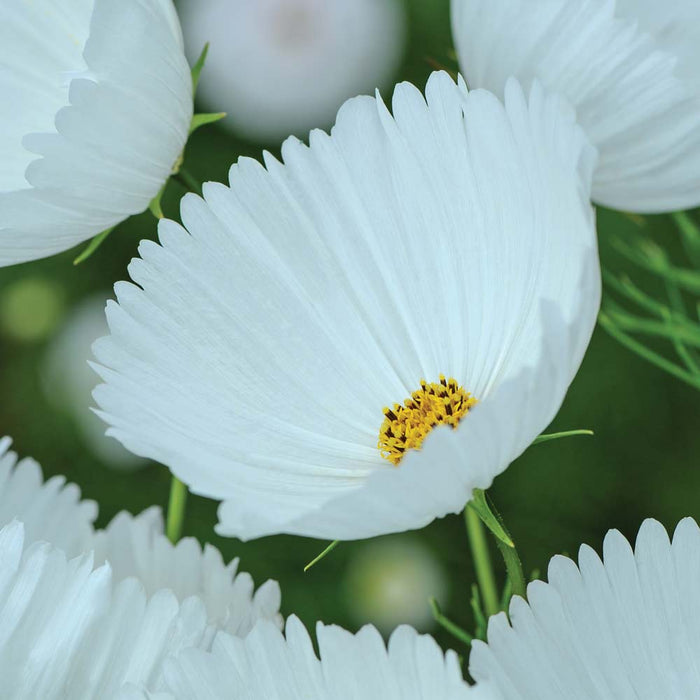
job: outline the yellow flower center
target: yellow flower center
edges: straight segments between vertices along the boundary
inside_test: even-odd
[[[455,428],[477,401],[452,378],[447,379],[441,374],[439,383],[428,383],[424,380],[420,381],[421,389],[415,392],[402,404],[394,404],[393,409],[386,407],[382,410],[385,417],[379,433],[378,447],[383,457],[395,465],[399,464],[408,449],[420,449],[425,438],[434,427],[441,424],[450,425]]]

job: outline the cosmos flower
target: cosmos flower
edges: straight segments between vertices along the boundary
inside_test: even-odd
[[[700,597],[696,591],[700,568],[700,528],[690,517],[679,522],[671,543],[663,526],[655,520],[645,520],[638,534],[634,550],[618,531],[610,531],[604,540],[602,561],[589,546],[580,548],[578,566],[568,558],[556,555],[549,564],[548,583],[537,581],[528,586],[529,605],[516,596],[510,604],[511,628],[504,613],[491,618],[488,631],[488,644],[474,642],[469,665],[470,674],[479,681],[491,681],[502,691],[504,700],[648,700],[698,697],[700,674],[697,662],[700,651]]]
[[[579,365],[593,329],[600,298],[600,280],[589,184],[595,156],[566,105],[534,86],[528,99],[515,81],[508,86],[505,105],[484,90],[470,93],[443,73],[433,74],[425,95],[406,83],[393,92],[393,117],[380,99],[359,96],[344,105],[331,135],[313,131],[309,148],[292,137],[282,147],[284,164],[265,154],[265,165],[243,158],[230,171],[230,187],[208,182],[203,197],[185,196],[181,209],[184,226],[165,220],[159,228],[160,245],[144,241],[129,269],[133,282],[116,285],[117,303],[107,304],[110,335],[93,346],[104,382],[93,393],[112,434],[134,453],[163,462],[195,492],[220,500],[218,533],[245,538],[283,532],[334,539],[355,539],[422,527],[437,517],[462,509],[475,488],[486,488],[552,420]]]
[[[194,59],[207,41],[211,48],[198,93],[208,110],[228,112],[225,123],[238,133],[262,142],[277,143],[290,134],[306,136],[311,128],[329,126],[343,101],[387,84],[399,65],[405,42],[405,20],[402,4],[396,0],[219,0],[199,0],[180,4],[187,51]]]
[[[81,558],[85,562],[88,552],[95,566],[109,562],[110,578],[115,584],[127,579],[137,579],[138,587],[146,597],[167,589],[180,603],[194,597],[201,600],[209,642],[217,629],[224,629],[234,634],[246,635],[258,619],[269,619],[279,626],[282,621],[279,615],[280,591],[277,582],[268,581],[255,592],[252,578],[245,572],[237,573],[238,559],[225,566],[219,551],[208,544],[202,549],[194,538],[184,538],[174,545],[164,536],[162,517],[159,508],[150,508],[137,516],[124,512],[119,513],[104,530],[95,530],[93,523],[97,517],[97,506],[93,501],[81,500],[79,488],[74,484],[66,484],[64,477],[53,477],[44,482],[40,466],[29,457],[18,461],[17,455],[9,450],[10,441],[5,437],[0,443],[0,528],[15,521],[22,522],[23,540],[26,546],[47,541],[65,559]]]
[[[525,0],[452,0],[452,24],[461,69],[471,88],[482,87],[500,94],[510,76],[515,76],[527,86],[536,78],[549,90],[563,94],[576,109],[579,122],[599,151],[600,161],[593,180],[593,200],[609,207],[648,214],[700,206],[700,74],[697,68],[700,61],[700,4],[694,0],[673,0],[663,3],[652,0],[544,0],[536,3]]]
[[[192,79],[184,55],[179,25],[171,0],[65,0],[59,3],[48,0],[3,3],[0,7],[0,86],[3,96],[0,112],[0,266],[44,257],[69,248],[144,210],[166,181],[182,151],[187,138],[192,115]]]
[[[309,634],[297,618],[291,616],[286,623],[286,637],[273,625],[261,622],[244,641],[223,633],[216,637],[211,654],[188,650],[167,662],[164,700],[228,700],[233,697],[275,700],[399,700],[496,700],[488,684],[473,689],[463,679],[457,655],[450,651],[445,655],[431,637],[418,635],[415,630],[407,626],[400,627],[392,635],[387,648],[380,634],[372,626],[366,626],[355,635],[335,626],[316,626],[321,660],[316,657]],[[146,699],[146,694],[134,693],[133,700]]]

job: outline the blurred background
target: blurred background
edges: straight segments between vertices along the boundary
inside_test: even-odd
[[[186,151],[186,168],[198,179],[225,180],[228,166],[240,155],[260,157],[263,146],[277,153],[282,136],[329,126],[340,103],[351,95],[406,79],[422,87],[435,64],[455,69],[447,0],[259,0],[184,0],[179,4],[192,61],[208,38],[214,43],[202,84],[202,111],[229,111],[227,122],[197,131]],[[645,517],[655,517],[671,528],[685,515],[700,516],[700,394],[633,355],[598,328],[583,365],[551,430],[591,428],[596,436],[571,438],[534,447],[497,479],[491,493],[518,544],[527,571],[545,571],[549,558],[556,553],[575,554],[580,542],[600,550],[603,534],[613,526],[632,538]],[[135,458],[102,434],[102,424],[87,410],[96,379],[87,365],[90,343],[105,332],[102,310],[114,282],[126,277],[126,267],[142,238],[155,238],[155,224],[149,213],[121,225],[86,263],[74,267],[75,250],[50,259],[0,270],[0,431],[13,437],[15,452],[38,459],[47,475],[64,474],[100,505],[100,526],[122,508],[136,513],[154,503],[166,507],[170,477],[165,467]],[[215,544],[228,560],[236,555],[258,583],[272,577],[282,584],[284,614],[296,613],[310,626],[318,619],[354,629],[371,621],[387,632],[402,621],[435,633],[445,646],[460,646],[443,631],[435,630],[426,600],[434,594],[450,617],[469,630],[473,626],[468,598],[474,577],[462,517],[450,516],[419,532],[341,545],[307,574],[302,567],[326,546],[324,542],[281,536],[243,544],[214,536],[216,503],[190,496],[184,532]],[[598,217],[602,263],[619,273],[626,264],[608,243],[615,237],[638,237],[638,225],[622,215],[601,210]],[[677,233],[667,218],[648,219],[648,235],[673,252]],[[167,215],[176,218],[178,200],[185,190],[172,181],[163,204]],[[641,286],[654,284],[634,273]]]

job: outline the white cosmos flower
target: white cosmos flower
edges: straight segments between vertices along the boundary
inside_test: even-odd
[[[66,484],[64,477],[52,477],[44,483],[40,466],[34,460],[27,458],[18,461],[15,453],[8,451],[10,441],[6,437],[0,443],[0,528],[15,520],[22,521],[25,541],[29,544],[41,541],[49,542],[69,559],[91,552],[96,565],[108,561],[111,569],[111,577],[115,583],[134,576],[147,596],[168,588],[180,602],[194,596],[201,598],[205,611],[205,621],[211,630],[224,629],[234,634],[247,634],[258,619],[269,619],[280,625],[280,591],[277,582],[268,581],[255,592],[252,577],[246,572],[237,573],[238,559],[225,566],[219,551],[208,544],[202,549],[194,538],[184,538],[173,546],[164,534],[160,509],[153,507],[135,517],[126,512],[119,513],[104,530],[95,531],[93,524],[97,516],[96,503],[80,499],[80,489],[74,484]]]
[[[211,45],[198,93],[207,109],[229,113],[225,123],[241,134],[264,142],[278,142],[290,134],[306,135],[311,128],[329,126],[343,100],[387,84],[398,67],[405,43],[405,19],[401,3],[395,0],[213,0],[181,3],[183,31],[189,55],[196,58],[206,41]]]
[[[509,76],[515,76],[527,85],[537,78],[547,89],[561,93],[576,107],[578,120],[600,152],[600,163],[593,180],[593,200],[618,209],[648,213],[685,209],[700,205],[700,45],[700,4],[695,0],[549,0],[452,0],[452,26],[462,71],[471,87],[482,87],[501,93]]]
[[[180,28],[171,0],[61,0],[34,0],[30,2],[3,2],[0,6],[0,88],[2,95],[0,110],[0,266],[30,260],[63,251],[144,210],[165,182],[184,147],[192,115],[192,81],[184,55]]]
[[[503,613],[490,619],[487,644],[474,642],[468,670],[476,680],[491,680],[503,693],[504,700],[635,700],[688,700],[700,698],[700,596],[697,589],[700,576],[700,529],[690,517],[679,522],[671,543],[663,526],[655,520],[646,520],[639,531],[634,550],[618,531],[610,531],[604,541],[602,562],[590,547],[581,547],[578,565],[566,557],[555,556],[549,565],[548,583],[534,582],[528,586],[529,605],[516,596],[511,603],[512,628]]]
[[[409,626],[402,626],[393,633],[387,647],[376,629],[368,625],[354,635],[336,626],[316,625],[321,661],[316,657],[309,635],[299,620],[292,616],[286,622],[286,637],[273,625],[261,621],[244,641],[223,633],[217,636],[210,654],[189,649],[167,663],[165,672],[167,692],[162,695],[163,700],[232,700],[236,698],[275,700],[439,700],[493,700],[497,697],[487,684],[474,688],[464,682],[457,655],[451,650],[445,655],[430,636],[422,636]],[[147,695],[135,693],[124,697],[138,699]]]
[[[462,509],[475,487],[486,488],[554,417],[587,347],[599,304],[600,282],[588,185],[595,155],[564,103],[534,87],[528,101],[515,81],[508,86],[505,106],[488,92],[468,92],[441,72],[429,80],[425,97],[409,83],[395,88],[392,116],[382,102],[366,96],[350,100],[340,112],[332,134],[312,132],[310,148],[291,138],[283,146],[284,165],[266,154],[265,164],[243,158],[230,171],[231,188],[208,182],[202,199],[192,195],[181,202],[184,227],[167,220],[159,227],[160,245],[144,241],[129,271],[135,284],[120,283],[106,313],[112,334],[94,345],[104,383],[93,393],[112,434],[135,453],[162,461],[197,493],[220,499],[218,532],[247,538],[282,532],[337,539],[353,539],[421,527],[438,517]],[[421,388],[422,378],[428,382],[423,405],[433,404],[435,415],[396,407]],[[418,447],[434,422],[456,422],[475,398],[479,401],[455,430],[445,425],[432,431],[420,450],[408,449],[397,469],[402,448]],[[406,442],[399,439],[400,421],[418,421]],[[395,445],[384,459],[378,445],[380,432]],[[439,386],[440,376],[456,379],[448,388]],[[446,400],[427,395],[432,390],[449,394]]]

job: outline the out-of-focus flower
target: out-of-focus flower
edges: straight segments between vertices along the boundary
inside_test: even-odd
[[[0,296],[0,325],[4,333],[14,340],[29,343],[45,340],[53,331],[61,319],[65,310],[65,301],[62,287],[55,281],[45,277],[35,276],[20,277],[2,289]]]
[[[105,335],[107,328],[104,311],[105,297],[98,295],[86,299],[73,308],[49,346],[44,364],[44,387],[47,395],[57,408],[68,413],[74,421],[85,443],[98,458],[108,466],[122,470],[132,470],[146,465],[147,461],[126,450],[118,441],[105,435],[104,424],[90,408],[92,391],[99,381],[88,363],[92,358],[91,346],[96,339]]]
[[[179,25],[171,0],[34,0],[30,2],[2,2],[0,10],[0,266],[44,257],[67,249],[145,209],[167,180],[186,143],[192,116],[192,80],[184,53]]]
[[[424,631],[435,623],[428,603],[429,597],[434,597],[439,601],[444,601],[447,593],[447,579],[444,571],[432,552],[417,540],[393,537],[382,540],[368,542],[348,564],[348,571],[345,586],[349,603],[348,608],[357,621],[373,623],[384,635],[403,623]]]
[[[487,488],[553,419],[581,362],[595,323],[600,297],[600,276],[589,186],[595,156],[568,107],[534,87],[528,99],[514,80],[508,87],[505,105],[484,90],[470,93],[443,73],[433,74],[425,97],[409,83],[395,88],[392,116],[381,100],[361,96],[345,104],[331,135],[313,131],[309,148],[292,138],[283,145],[284,164],[266,155],[266,166],[244,158],[230,170],[230,187],[208,182],[203,197],[187,196],[182,203],[183,226],[171,221],[160,222],[160,243],[143,242],[129,270],[135,284],[119,283],[107,311],[111,334],[93,346],[104,382],[93,393],[112,434],[135,453],[163,462],[195,492],[220,500],[218,533],[248,538],[283,532],[333,539],[357,539],[422,527],[437,517],[462,510],[475,488]]]
[[[110,566],[110,577],[115,583],[130,578],[137,578],[137,587],[147,596],[154,596],[162,589],[170,589],[177,600],[183,603],[193,596],[201,600],[208,643],[219,628],[237,635],[247,634],[257,619],[270,619],[279,625],[280,590],[276,582],[268,581],[255,592],[252,579],[248,573],[237,573],[238,559],[225,566],[219,551],[208,545],[202,549],[194,538],[185,538],[174,545],[165,537],[160,509],[153,507],[136,516],[123,512],[119,513],[104,530],[95,531],[93,524],[98,514],[95,502],[80,499],[80,489],[74,484],[66,484],[64,477],[52,477],[44,483],[40,466],[34,460],[27,458],[18,461],[15,453],[8,451],[10,440],[6,438],[0,441],[0,528],[16,519],[23,523],[23,540],[26,546],[36,542],[48,542],[69,559],[93,552],[95,566],[107,561]],[[61,697],[83,697],[69,694]]]
[[[661,212],[700,206],[700,3],[694,0],[537,0],[452,0],[452,23],[462,71],[471,87],[482,87],[501,94],[509,77],[514,75],[527,86],[536,78],[549,90],[563,94],[576,108],[578,119],[601,155],[593,183],[593,200],[605,205],[634,212]]]
[[[697,587],[700,576],[700,530],[690,517],[678,523],[672,543],[661,523],[648,519],[640,528],[634,551],[619,531],[609,531],[603,544],[603,562],[590,547],[582,546],[577,567],[571,559],[557,555],[550,563],[547,583],[537,581],[528,585],[528,603],[516,596],[510,607],[511,628],[504,612],[490,619],[487,644],[474,641],[469,666],[470,674],[479,681],[489,681],[502,691],[504,700],[645,700],[697,698],[700,687],[700,594]]]
[[[414,629],[403,625],[393,633],[387,647],[376,629],[368,625],[354,635],[336,626],[316,625],[321,661],[316,656],[309,635],[297,617],[290,617],[286,624],[286,637],[273,625],[261,621],[244,641],[221,632],[216,638],[211,653],[188,650],[169,660],[166,666],[164,700],[229,700],[233,697],[270,700],[439,700],[498,700],[488,683],[471,688],[463,679],[457,655],[450,650],[445,655],[431,637],[418,635]],[[144,694],[136,693],[127,697],[135,700],[148,697]]]
[[[306,136],[311,128],[330,126],[338,108],[347,98],[369,92],[388,83],[397,68],[403,52],[405,33],[404,11],[399,0],[192,0],[184,0],[180,7],[188,53],[195,58],[206,41],[210,42],[210,50],[198,93],[207,109],[229,113],[225,123],[243,135],[265,142],[279,141],[290,134]]]

